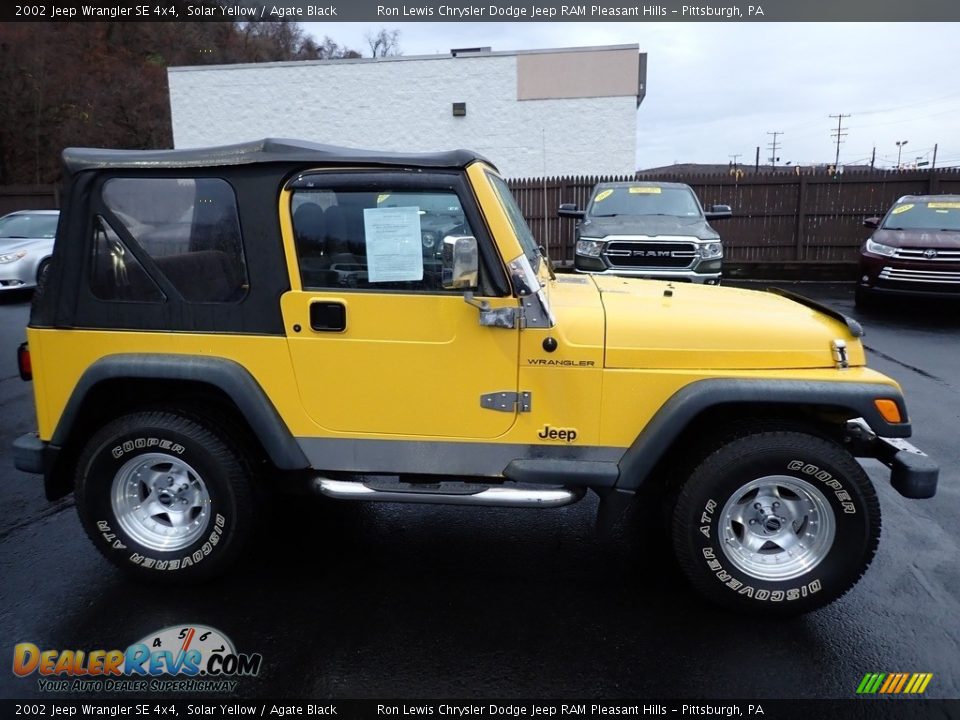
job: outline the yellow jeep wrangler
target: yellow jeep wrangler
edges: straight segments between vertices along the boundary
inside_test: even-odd
[[[468,151],[421,154],[379,153],[279,139],[226,147],[167,151],[66,150],[63,156],[67,180],[52,265],[35,298],[25,345],[18,350],[22,374],[33,383],[39,429],[14,444],[17,468],[43,475],[50,500],[74,492],[82,525],[98,549],[113,563],[141,577],[174,580],[207,578],[235,562],[252,532],[260,488],[310,490],[333,499],[551,508],[597,493],[601,529],[617,524],[632,503],[661,506],[679,566],[695,588],[715,602],[756,613],[793,614],[818,608],[842,595],[859,579],[875,553],[881,527],[877,495],[855,456],[877,457],[891,467],[892,485],[908,499],[934,496],[938,466],[903,440],[912,431],[897,383],[867,368],[858,323],[799,296],[593,275],[556,274],[538,248],[510,191],[491,163]]]

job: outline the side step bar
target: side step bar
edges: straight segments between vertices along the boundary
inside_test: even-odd
[[[311,482],[315,491],[325,496],[341,500],[486,506],[507,507],[530,507],[547,508],[564,506],[580,500],[584,496],[585,488],[538,488],[444,482],[419,490],[407,483],[389,483],[348,481],[317,477]]]

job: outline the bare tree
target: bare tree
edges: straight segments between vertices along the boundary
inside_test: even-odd
[[[356,51],[340,45],[333,40],[328,36],[324,36],[323,40],[320,44],[318,49],[320,59],[358,58],[362,56]]]
[[[396,29],[392,30],[388,30],[381,28],[377,33],[368,32],[364,35],[371,52],[371,57],[379,57],[398,56],[402,54],[399,44],[400,31]]]

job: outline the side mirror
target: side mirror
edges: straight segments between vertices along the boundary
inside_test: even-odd
[[[577,219],[583,219],[585,216],[585,211],[578,209],[575,203],[564,203],[559,205],[558,214],[559,217],[563,217]]]
[[[478,286],[479,263],[478,247],[476,238],[472,236],[445,236],[442,241],[441,255],[442,277],[442,284],[444,289],[453,290],[472,290]]]
[[[706,219],[711,220],[724,219],[732,217],[733,214],[730,206],[717,204],[712,206],[705,214]]]
[[[881,218],[877,217],[871,217],[873,218],[868,218],[863,221],[863,226],[868,228],[877,229],[879,226]]]

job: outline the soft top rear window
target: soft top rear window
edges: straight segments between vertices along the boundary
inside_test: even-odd
[[[106,206],[140,248],[152,261],[155,269],[150,274],[160,273],[186,301],[205,303],[235,302],[245,297],[248,283],[235,195],[229,183],[219,178],[137,178],[111,178],[103,186],[102,197]],[[117,277],[118,289],[139,275],[117,266],[115,257],[110,271]],[[129,295],[130,287],[123,291]]]

